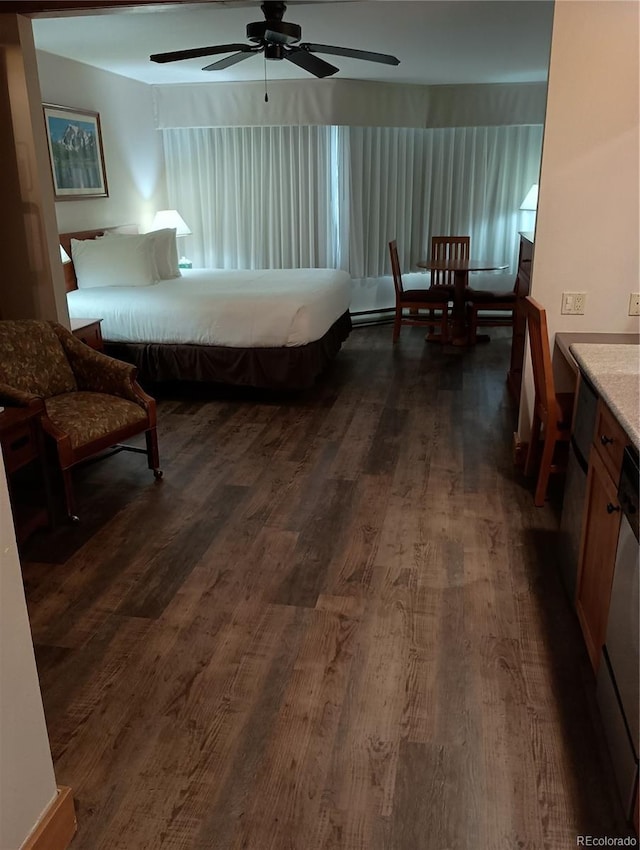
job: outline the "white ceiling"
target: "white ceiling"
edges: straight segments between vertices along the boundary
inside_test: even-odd
[[[553,9],[553,0],[408,0],[371,0],[367,2],[339,2],[324,0],[308,3],[294,1],[289,4],[283,20],[302,25],[302,40],[394,54],[401,60],[398,67],[333,56],[321,56],[341,69],[332,79],[342,78],[428,84],[533,82],[546,81]],[[219,57],[160,64],[149,62],[149,54],[233,42],[246,42],[246,23],[264,20],[258,2],[214,2],[162,10],[144,10],[122,13],[34,19],[33,26],[36,48],[149,84],[262,80],[266,71],[269,79],[304,79],[312,77],[289,61],[264,61],[263,56],[254,56],[224,71],[204,72],[200,68]]]

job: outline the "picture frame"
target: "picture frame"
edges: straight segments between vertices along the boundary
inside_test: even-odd
[[[50,104],[43,104],[43,109],[54,191],[55,201],[101,198],[108,197],[108,189],[106,175],[99,112]]]

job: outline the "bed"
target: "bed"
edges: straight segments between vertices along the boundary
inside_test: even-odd
[[[69,313],[71,318],[100,318],[106,353],[136,365],[141,382],[191,381],[221,383],[275,389],[301,389],[311,386],[339,350],[350,331],[350,276],[344,271],[325,269],[248,270],[181,269],[178,277],[160,276],[156,268],[153,282],[130,278],[131,260],[125,275],[116,261],[105,262],[105,280],[100,279],[103,268],[87,287],[85,252],[95,256],[97,245],[83,243],[101,236],[102,252],[107,235],[113,252],[112,235],[133,237],[117,243],[129,252],[145,244],[150,234],[138,235],[132,227],[61,234],[59,243],[75,261],[64,265]],[[174,236],[172,248],[176,256],[167,268],[178,267]]]

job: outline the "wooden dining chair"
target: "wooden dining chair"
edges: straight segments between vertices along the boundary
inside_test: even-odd
[[[470,254],[470,236],[432,236],[431,243],[431,260],[468,259]],[[431,270],[430,286],[443,287],[448,287],[452,298],[455,287],[453,271],[445,270]],[[432,329],[435,323],[432,321],[430,326]],[[433,319],[433,311],[430,314]]]
[[[477,330],[479,326],[499,327],[500,326],[513,327],[514,323],[515,310],[518,296],[518,279],[517,277],[512,290],[498,291],[481,290],[470,287],[466,289],[467,315],[467,322],[469,330],[469,341],[474,344],[477,340]]]
[[[528,295],[525,299],[535,392],[530,439],[524,470],[525,475],[532,475],[537,463],[541,430],[544,429],[542,454],[538,467],[538,475],[534,495],[534,504],[539,507],[544,505],[550,474],[565,471],[567,461],[557,457],[563,445],[570,440],[574,393],[556,393],[554,383],[545,309],[536,301]]]
[[[446,342],[448,338],[449,304],[450,294],[449,290],[433,286],[427,289],[404,289],[402,280],[396,240],[389,241],[389,247],[395,294],[395,313],[393,329],[393,343],[397,343],[402,325],[422,325],[428,327],[435,323],[436,319],[428,314],[420,314],[421,310],[440,311],[441,342]],[[410,311],[407,315],[404,310]]]
[[[468,259],[470,255],[470,236],[432,236],[431,243],[431,260]],[[453,288],[454,284],[453,271],[431,271],[431,286],[448,286]]]

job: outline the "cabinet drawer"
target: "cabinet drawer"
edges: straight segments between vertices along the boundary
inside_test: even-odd
[[[34,427],[29,420],[6,429],[2,434],[2,450],[7,473],[12,473],[38,457],[39,451],[38,443]]]
[[[520,243],[520,248],[519,263],[527,262],[530,264],[533,257],[534,243],[528,238],[521,234]]]
[[[103,347],[103,343],[99,321],[76,330],[74,330],[74,335],[84,343],[97,350],[102,351]]]
[[[624,449],[629,441],[625,432],[607,406],[600,400],[598,404],[594,437],[594,445],[613,481],[617,485],[619,479]]]

